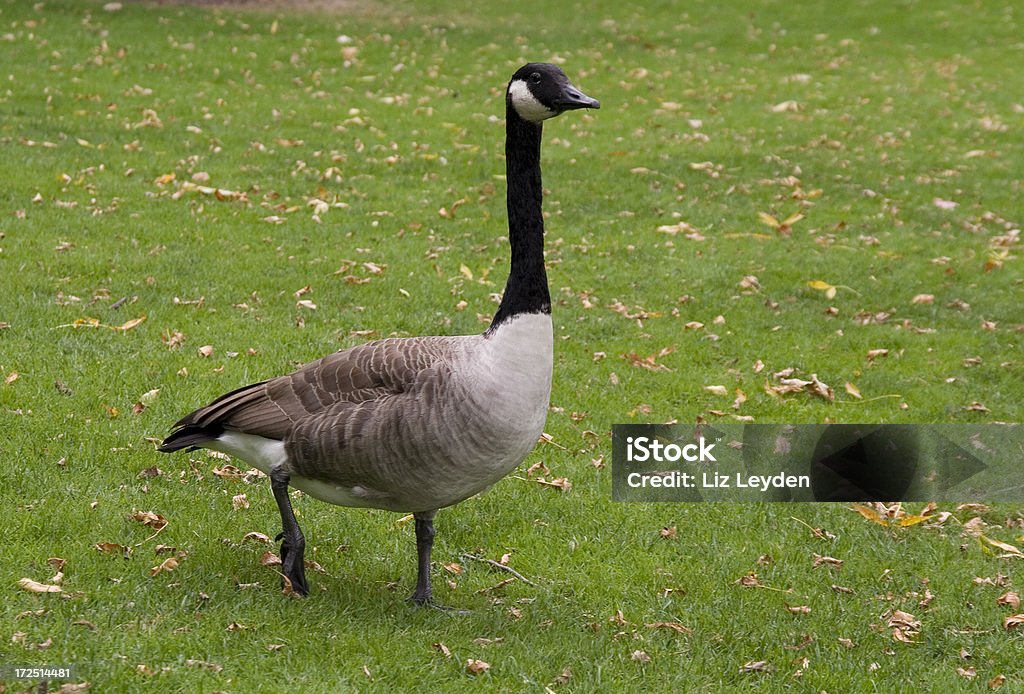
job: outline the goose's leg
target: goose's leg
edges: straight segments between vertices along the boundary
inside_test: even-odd
[[[410,601],[418,605],[432,604],[432,588],[430,576],[431,562],[431,555],[435,531],[433,524],[433,519],[437,511],[435,510],[414,514],[415,522],[415,531],[417,547],[418,566],[417,585]]]
[[[291,583],[292,590],[299,595],[307,595],[309,591],[304,572],[304,552],[305,544],[304,537],[293,512],[288,491],[290,475],[279,466],[272,469],[270,474],[272,491],[279,508],[282,519],[282,531],[275,539],[282,540],[281,549],[282,572]]]

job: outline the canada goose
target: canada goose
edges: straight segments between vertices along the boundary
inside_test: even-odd
[[[544,262],[540,150],[543,121],[569,110],[600,107],[600,103],[574,87],[558,66],[531,62],[515,72],[506,89],[506,172],[511,269],[501,304],[484,334],[382,339],[337,352],[280,377],[234,390],[182,418],[159,448],[164,453],[197,446],[231,454],[267,474],[282,517],[282,571],[295,593],[308,594],[303,561],[304,539],[290,504],[288,485],[332,504],[414,513],[419,575],[411,601],[420,605],[433,602],[430,570],[435,512],[487,489],[517,466],[535,446],[545,423],[552,381],[553,343],[549,293]]]

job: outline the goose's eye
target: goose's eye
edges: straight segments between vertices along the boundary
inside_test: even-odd
[[[541,74],[538,72],[534,72],[530,75],[530,79],[533,84],[539,84],[541,81]]]

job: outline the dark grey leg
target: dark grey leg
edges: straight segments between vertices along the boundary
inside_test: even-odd
[[[307,595],[309,591],[304,572],[304,552],[305,544],[304,537],[293,512],[288,492],[289,476],[280,466],[271,470],[271,487],[282,517],[282,532],[275,538],[282,541],[281,549],[282,572],[290,581],[294,592],[300,595]]]
[[[418,564],[418,572],[416,589],[409,600],[418,605],[432,604],[432,587],[430,577],[432,547],[435,534],[433,520],[436,510],[414,514]]]

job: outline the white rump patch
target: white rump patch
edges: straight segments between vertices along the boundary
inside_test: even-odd
[[[215,440],[203,444],[204,447],[224,453],[240,459],[269,476],[271,469],[284,463],[288,457],[282,441],[256,435],[227,430]]]
[[[231,455],[269,475],[274,468],[284,465],[287,459],[287,454],[284,442],[256,435],[227,430],[215,440],[205,443],[204,447]],[[292,475],[289,481],[290,485],[314,497],[332,504],[354,507],[388,507],[381,502],[387,496],[358,486],[350,488],[325,482]]]
[[[532,122],[540,122],[556,115],[555,111],[541,104],[532,93],[524,80],[513,80],[509,86],[509,93],[512,104],[518,114],[525,120]]]

